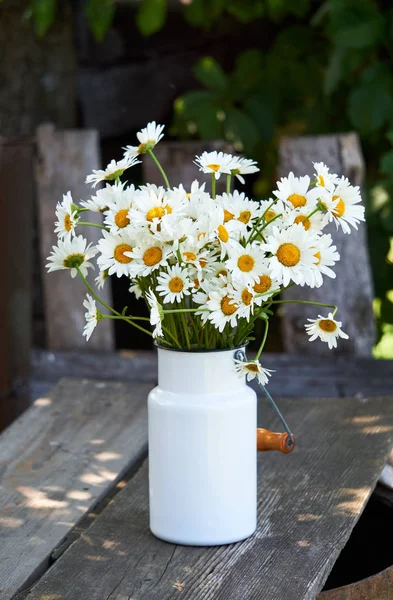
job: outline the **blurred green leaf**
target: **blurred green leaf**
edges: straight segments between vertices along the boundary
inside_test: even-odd
[[[165,23],[167,12],[167,0],[140,0],[139,7],[136,16],[136,23],[139,30],[144,36],[149,36],[155,33],[161,29]]]
[[[330,0],[330,22],[329,31],[333,40],[338,46],[350,48],[363,48],[370,47],[378,43],[383,35],[383,31],[384,19],[376,3],[372,0]]]
[[[329,95],[333,93],[337,87],[341,80],[343,76],[343,58],[345,54],[345,49],[339,47],[334,50],[331,55],[330,58],[324,81],[324,90],[325,94]]]
[[[227,2],[227,11],[238,20],[243,23],[247,23],[251,21],[259,18],[263,16],[265,12],[265,8],[264,4],[262,0],[232,0],[229,2]]]
[[[252,96],[247,99],[245,103],[245,109],[248,115],[250,116],[257,127],[260,140],[263,142],[269,141],[273,138],[275,121],[274,114],[273,104],[268,96],[269,95],[259,95],[257,96]]]
[[[240,141],[242,144],[246,152],[251,153],[257,144],[259,140],[258,132],[251,118],[242,111],[235,108],[230,108],[227,112],[226,127],[228,131],[232,132],[235,137],[235,141]]]
[[[393,179],[393,150],[391,150],[383,155],[381,158],[380,163],[380,171],[385,174],[390,175]]]
[[[310,6],[310,0],[297,0],[292,2],[287,0],[266,0],[267,7],[267,11],[270,18],[274,21],[278,22],[288,15],[294,15],[300,17],[304,16],[307,12]]]
[[[194,70],[195,77],[204,85],[209,89],[220,93],[225,93],[228,89],[228,79],[220,65],[211,57],[204,57],[195,65]]]
[[[193,0],[192,2],[184,7],[184,13],[185,18],[191,25],[199,27],[205,27],[208,19],[208,15],[206,13],[205,3],[204,0]]]
[[[115,14],[115,6],[113,0],[88,0],[88,1],[85,7],[85,12],[87,16],[89,25],[94,37],[98,41],[102,41],[111,25]]]
[[[349,107],[348,105],[349,116],[353,125],[359,129],[361,133],[369,133],[380,129],[387,119],[392,118],[393,106],[393,82],[391,73],[389,67],[382,63],[376,63],[364,72],[360,86],[352,90],[349,96]]]
[[[42,38],[46,33],[52,24],[55,18],[57,9],[57,0],[32,0],[31,3],[32,17],[34,25],[35,30],[37,37]]]

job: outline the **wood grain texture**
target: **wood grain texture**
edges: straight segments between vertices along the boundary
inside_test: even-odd
[[[280,402],[286,417],[297,426],[298,444],[295,452],[287,456],[277,453],[259,454],[258,527],[256,533],[244,542],[225,546],[205,548],[177,546],[157,540],[148,529],[147,463],[106,508],[87,531],[63,555],[32,589],[28,596],[29,600],[73,600],[85,598],[89,600],[172,600],[180,597],[186,600],[314,600],[363,509],[381,471],[393,441],[393,403],[391,398],[368,400],[289,400]],[[275,430],[279,423],[274,418],[266,424]]]
[[[318,595],[317,600],[391,600],[393,595],[393,567],[391,567],[373,576],[356,583],[331,590],[322,593]]]
[[[130,386],[122,384],[64,379],[45,397],[41,398],[0,436],[0,599],[5,600],[31,581],[47,567],[53,552],[66,543],[75,525],[112,489],[118,479],[147,451],[147,432],[146,397],[151,385]]]
[[[353,230],[351,235],[345,234],[332,223],[325,230],[331,233],[341,258],[340,262],[334,267],[336,279],[324,278],[324,285],[318,289],[295,287],[283,293],[283,299],[304,299],[329,304],[337,304],[339,308],[338,319],[343,322],[343,329],[349,336],[350,340],[341,340],[337,349],[337,354],[351,354],[359,356],[370,356],[375,337],[375,325],[372,307],[373,293],[372,277],[369,262],[366,229],[365,223],[360,223],[358,231]],[[296,176],[308,174],[312,177],[314,173],[312,162],[323,161],[334,173],[347,176],[353,185],[362,186],[364,175],[364,164],[358,137],[355,133],[348,134],[321,136],[306,136],[281,139],[279,153],[279,176],[285,176],[292,170]],[[324,310],[317,307],[293,304],[283,308],[283,324],[282,331],[286,352],[329,355],[330,351],[325,343],[317,341],[311,345],[303,328],[308,318],[315,318],[319,314],[325,314]]]
[[[97,132],[86,130],[55,131],[53,125],[41,125],[37,131],[37,141],[39,157],[36,173],[37,178],[41,251],[41,268],[44,291],[47,339],[49,349],[67,349],[86,348],[86,339],[81,335],[85,323],[83,302],[87,290],[79,278],[71,279],[70,274],[61,271],[48,274],[45,265],[53,245],[57,243],[57,236],[54,232],[55,211],[56,203],[62,199],[63,194],[70,190],[76,202],[89,197],[92,189],[84,184],[87,174],[100,167],[99,144]],[[111,350],[114,346],[113,323],[109,320],[103,320],[88,342],[91,350]],[[93,227],[79,227],[77,231],[94,244],[100,239],[100,229]],[[100,291],[100,297],[107,303],[111,304],[110,284]],[[99,222],[100,216],[89,213],[89,221]],[[91,284],[97,274],[97,268],[95,274],[90,269],[88,279]]]
[[[278,354],[264,354],[262,358],[263,366],[276,371],[269,383],[269,389],[273,396],[312,397],[368,396],[389,395],[393,389],[393,361],[382,361],[361,357],[339,356],[333,350],[328,359],[310,355],[305,359],[302,355]],[[114,380],[157,382],[157,358],[155,352],[146,351],[113,353],[50,351],[35,349],[32,355],[33,387],[48,387],[66,375]]]

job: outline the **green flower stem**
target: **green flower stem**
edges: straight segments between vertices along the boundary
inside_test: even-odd
[[[273,218],[267,222],[265,222],[261,228],[255,230],[251,240],[251,242],[255,240],[259,234],[264,240],[264,238],[262,234],[262,232],[267,226],[272,224],[274,221],[282,216],[282,214],[278,214],[280,215],[277,215]]]
[[[196,309],[188,308],[184,308],[180,309],[176,309],[170,310],[164,309],[163,311],[164,315],[167,314],[186,313],[192,313],[196,312],[200,310],[207,310],[209,309],[194,308]]]
[[[315,214],[320,211],[320,208],[318,207],[316,207],[311,213],[302,220],[302,224],[303,223],[309,219]]]
[[[215,199],[216,197],[216,182],[215,173],[212,173],[212,198]]]
[[[295,303],[309,305],[313,305],[323,307],[330,308],[334,309],[333,314],[333,318],[336,313],[338,309],[338,306],[334,305],[320,303],[311,301],[297,300],[277,300],[275,301],[271,301],[270,305],[271,304],[276,304]]]
[[[101,299],[99,297],[87,281],[80,270],[79,267],[76,267],[79,276],[88,290],[96,301],[97,301],[102,305],[108,310],[113,313],[122,316],[117,311],[108,305]]]
[[[78,226],[81,225],[94,227],[103,229],[107,231],[109,231],[110,230],[106,227],[102,225],[94,223],[88,222],[78,221],[77,224]]]
[[[232,176],[229,174],[227,175],[226,184],[226,193],[229,194],[230,194],[231,190],[231,180]]]
[[[156,157],[151,149],[150,148],[147,152],[154,162],[158,168],[161,174],[168,189],[170,188],[169,182],[165,172],[160,163]]]
[[[103,319],[115,319],[122,320],[128,323],[134,327],[147,334],[151,336],[152,336],[152,332],[142,327],[129,318],[125,316],[119,315],[120,316],[106,315],[102,314],[101,317]]]
[[[268,319],[266,319],[265,322],[265,330],[263,338],[261,344],[255,357],[256,362],[259,358],[262,352],[265,345],[268,333],[269,325]]]

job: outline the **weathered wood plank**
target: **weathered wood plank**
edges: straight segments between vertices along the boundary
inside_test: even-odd
[[[151,385],[132,386],[118,383],[90,382],[86,380],[64,379],[46,397],[42,397],[0,436],[0,600],[8,599],[22,587],[32,581],[47,567],[52,553],[71,533],[73,528],[115,484],[118,479],[146,452],[147,435],[146,397]]]
[[[341,228],[337,231],[333,223],[325,230],[331,233],[341,257],[340,262],[334,267],[337,277],[333,280],[326,277],[323,287],[316,289],[294,287],[284,293],[283,297],[287,299],[305,299],[339,306],[338,319],[343,322],[343,330],[350,336],[350,340],[342,340],[336,352],[340,354],[351,354],[359,356],[370,356],[375,339],[375,325],[372,307],[373,293],[372,277],[369,262],[366,229],[365,223],[360,223],[358,230],[349,235],[342,232]],[[324,161],[334,173],[347,176],[354,185],[362,186],[364,175],[364,164],[357,133],[336,135],[283,138],[280,144],[279,175],[284,176],[292,170],[296,176],[306,174],[313,176],[314,172],[312,162]],[[326,344],[319,342],[309,343],[304,327],[308,317],[315,318],[322,311],[316,307],[293,304],[285,306],[282,331],[286,351],[293,353],[321,354],[328,355],[330,351]]]
[[[261,454],[258,461],[259,479],[259,515],[257,533],[243,543],[211,548],[183,547],[161,542],[148,532],[147,467],[146,463],[82,536],[54,565],[31,590],[28,600],[89,598],[93,600],[166,600],[181,597],[188,600],[238,600],[243,597],[249,600],[314,600],[363,509],[381,471],[393,441],[393,403],[391,398],[378,398],[367,401],[355,399],[280,401],[287,418],[297,427],[298,447],[293,454],[286,456],[275,453]],[[274,418],[268,425],[274,429],[279,425]]]
[[[67,349],[86,348],[86,341],[82,334],[85,321],[83,303],[87,290],[77,277],[74,281],[63,272],[55,272],[48,275],[45,268],[46,260],[57,240],[54,230],[55,212],[56,203],[62,199],[63,194],[70,190],[76,202],[89,196],[89,188],[84,185],[85,176],[100,165],[98,136],[96,131],[82,130],[55,131],[53,125],[41,125],[37,131],[37,141],[39,156],[39,162],[37,166],[37,176],[41,253],[41,269],[45,299],[47,340],[49,349]],[[111,350],[114,346],[114,337],[113,324],[109,319],[101,322],[89,341],[89,347],[93,350]],[[92,227],[79,227],[80,231],[89,241],[96,244],[100,237],[99,229]],[[99,293],[103,300],[110,305],[110,284]],[[92,283],[95,275],[90,272],[88,279]],[[94,223],[94,215],[88,218]],[[98,223],[100,217],[96,215]]]

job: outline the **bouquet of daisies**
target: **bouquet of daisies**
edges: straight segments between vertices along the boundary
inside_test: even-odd
[[[56,208],[58,242],[48,259],[48,271],[69,270],[72,277],[79,276],[89,290],[84,302],[86,323],[83,334],[89,339],[100,319],[121,319],[156,339],[160,346],[193,351],[243,346],[251,338],[257,319],[264,322],[264,335],[255,359],[238,365],[239,371],[265,384],[270,373],[262,367],[259,360],[267,337],[269,320],[274,306],[286,302],[277,297],[282,291],[294,285],[320,287],[325,277],[335,278],[333,267],[340,258],[330,234],[323,231],[332,220],[347,233],[365,218],[359,188],[351,185],[347,178],[332,174],[323,163],[314,163],[315,178],[288,176],[278,182],[272,198],[260,201],[250,200],[242,192],[231,189],[235,180],[244,183],[243,175],[259,171],[253,160],[218,152],[205,152],[194,161],[200,171],[211,175],[211,186],[194,181],[190,189],[171,187],[167,177],[153,150],[163,136],[163,126],[153,122],[137,134],[139,146],[126,146],[123,160],[111,162],[105,170],[94,171],[85,180],[95,188],[99,182],[102,186],[88,199],[76,205],[69,191]],[[129,292],[148,303],[150,318],[129,314],[126,308],[120,313],[102,301],[99,293],[108,276],[127,277],[130,283]],[[337,306],[314,303],[332,310],[309,321],[305,328],[311,342],[318,338],[336,348],[338,337],[347,338],[336,318]],[[164,186],[147,184],[137,188],[125,181],[124,174],[138,162],[141,154],[148,154],[162,174]],[[88,245],[86,239],[77,233],[78,225],[89,225],[83,214],[90,211],[102,214],[102,237],[96,246]],[[85,277],[93,266],[92,259],[96,260],[99,272],[94,290]],[[216,194],[216,181],[221,177],[226,178],[226,193]]]

